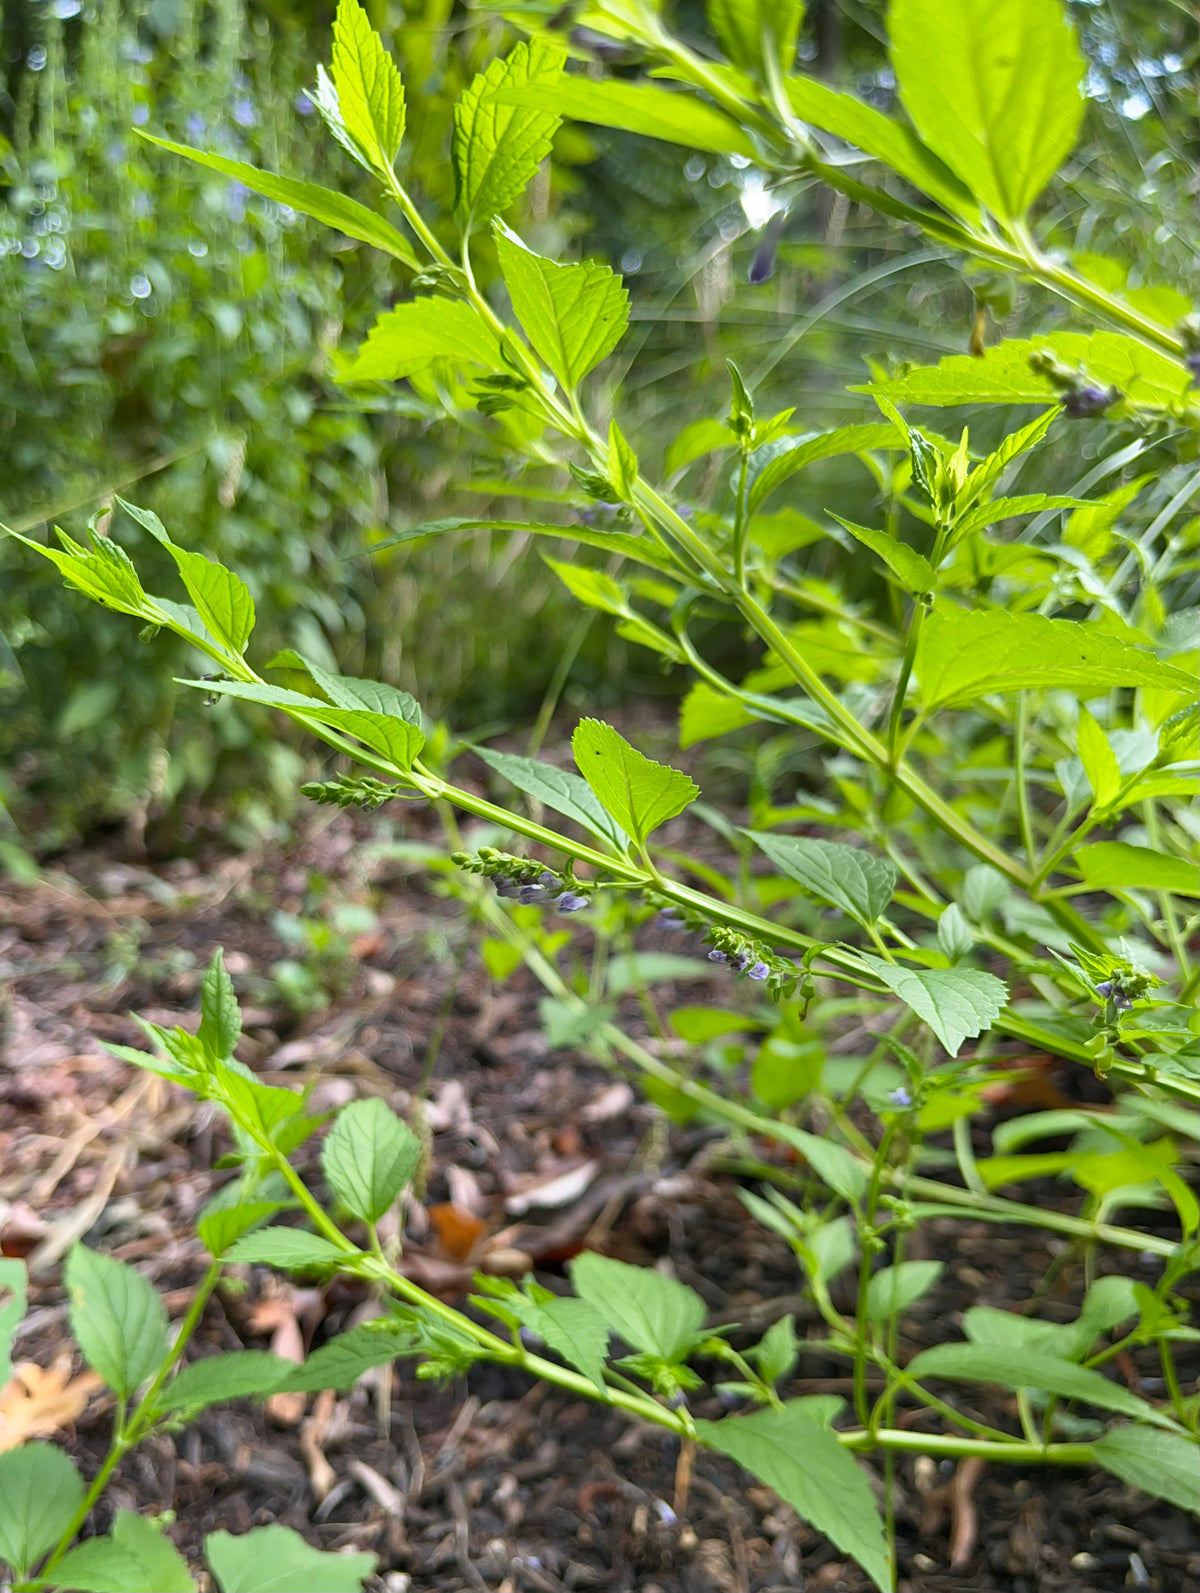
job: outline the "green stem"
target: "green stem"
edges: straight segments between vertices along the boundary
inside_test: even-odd
[[[921,596],[917,595],[914,599],[906,634],[904,650],[893,694],[888,725],[888,764],[893,770],[898,762],[900,737],[905,700],[927,607]]]
[[[1016,697],[1013,734],[1014,766],[1014,775],[1019,827],[1026,856],[1027,867],[1035,878],[1039,867],[1032,823],[1029,788],[1026,769],[1027,700],[1025,692],[1019,692]]]

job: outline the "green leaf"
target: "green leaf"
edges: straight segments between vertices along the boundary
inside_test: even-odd
[[[744,831],[749,837],[781,871],[821,899],[832,904],[866,927],[875,923],[887,908],[895,889],[896,871],[890,861],[876,857],[857,847],[805,837],[782,836],[768,832]]]
[[[388,1319],[377,1319],[360,1325],[336,1336],[311,1354],[297,1367],[292,1367],[278,1391],[315,1392],[326,1390],[344,1391],[350,1389],[365,1372],[413,1351],[417,1341],[411,1329]]]
[[[156,1371],[168,1352],[167,1313],[160,1297],[151,1284],[132,1266],[76,1243],[68,1255],[63,1279],[70,1299],[69,1313],[72,1331],[86,1361],[120,1399],[128,1398]]]
[[[798,1102],[819,1085],[824,1067],[824,1048],[816,1041],[794,1041],[778,1036],[770,1036],[761,1046],[752,1066],[751,1085],[755,1095],[770,1108],[779,1111]]]
[[[937,1283],[944,1269],[944,1263],[937,1261],[909,1260],[880,1270],[872,1276],[868,1289],[867,1318],[871,1323],[882,1323],[899,1316]]]
[[[303,669],[334,706],[396,718],[416,728],[421,728],[422,715],[420,706],[411,694],[385,683],[332,673],[309,661],[289,648],[275,655],[267,667],[286,667]]]
[[[800,1353],[795,1330],[795,1318],[790,1314],[781,1318],[770,1327],[754,1350],[753,1355],[759,1373],[768,1384],[773,1384],[792,1373],[797,1365]]]
[[[354,358],[339,371],[340,379],[347,382],[390,381],[422,374],[441,361],[453,367],[468,365],[481,366],[490,371],[504,371],[498,340],[473,307],[459,300],[425,297],[401,304],[379,316]]]
[[[892,1583],[883,1527],[866,1475],[815,1411],[810,1415],[807,1401],[796,1400],[775,1409],[766,1409],[716,1422],[696,1420],[696,1433],[701,1442],[734,1458],[844,1552],[853,1557],[883,1593],[891,1593]]]
[[[486,764],[517,788],[611,844],[619,851],[623,851],[628,843],[626,835],[604,809],[589,786],[579,775],[533,759],[476,746],[474,751]]]
[[[1097,1462],[1122,1481],[1156,1497],[1164,1499],[1195,1517],[1200,1511],[1200,1457],[1194,1442],[1180,1434],[1165,1432],[1138,1425],[1112,1428],[1093,1444],[1093,1453]]]
[[[608,1330],[602,1317],[586,1299],[565,1297],[544,1302],[524,1314],[525,1323],[535,1332],[571,1366],[582,1373],[601,1393],[606,1387],[603,1375],[608,1343]]]
[[[102,605],[144,620],[155,620],[154,609],[128,556],[120,546],[107,537],[94,537],[90,547],[77,543],[60,529],[55,530],[63,549],[53,548],[23,536],[5,527],[0,527],[5,534],[22,543],[55,565],[67,584]]]
[[[283,1208],[282,1203],[275,1201],[254,1201],[217,1209],[198,1219],[196,1223],[197,1235],[213,1257],[222,1256],[236,1240]]]
[[[785,80],[785,89],[793,109],[805,121],[852,144],[878,160],[954,214],[969,216],[977,209],[977,202],[948,166],[907,127],[847,93],[840,92],[812,77],[792,76]]]
[[[253,191],[302,213],[356,240],[385,251],[414,271],[419,270],[419,262],[408,240],[391,224],[366,206],[337,192],[309,183],[266,172],[245,163],[183,145],[134,129],[141,138],[237,181]]]
[[[671,476],[699,458],[714,452],[736,446],[736,439],[724,423],[712,418],[705,418],[691,423],[683,428],[665,450],[663,468],[666,475]]]
[[[633,1266],[587,1251],[575,1258],[568,1266],[576,1296],[590,1304],[611,1330],[634,1349],[656,1355],[668,1362],[681,1360],[702,1337],[706,1308],[703,1298],[687,1286],[652,1269]]]
[[[451,151],[457,179],[456,214],[468,235],[503,213],[524,190],[549,151],[560,118],[552,111],[501,103],[495,98],[497,90],[555,83],[561,74],[566,52],[540,39],[518,43],[505,59],[495,61],[472,81],[453,110],[454,130]]]
[[[942,406],[975,403],[1041,403],[1057,405],[1060,396],[1048,377],[1031,369],[1029,356],[1046,349],[1067,365],[1085,369],[1090,380],[1116,387],[1132,405],[1182,413],[1186,402],[1187,374],[1176,361],[1124,334],[1105,332],[1089,334],[1057,332],[1034,340],[1009,339],[988,350],[983,359],[967,355],[947,356],[936,366],[917,368],[849,390],[888,397],[896,401]]]
[[[373,1225],[388,1211],[415,1174],[421,1158],[421,1140],[379,1098],[352,1100],[340,1113],[322,1148],[322,1165],[326,1179],[345,1208],[361,1220]]]
[[[196,1036],[214,1060],[223,1061],[231,1057],[241,1035],[241,1016],[232,981],[224,966],[222,949],[217,948],[202,982],[201,998],[202,1016]]]
[[[96,1537],[74,1546],[56,1565],[52,1574],[53,1585],[70,1589],[74,1593],[193,1593],[196,1585],[182,1556],[159,1526],[132,1511],[117,1510],[110,1536]]]
[[[1108,739],[1086,707],[1081,707],[1077,731],[1077,752],[1093,792],[1093,806],[1103,808],[1117,793],[1122,782],[1120,766]]]
[[[607,266],[596,262],[562,265],[531,252],[512,231],[498,221],[494,228],[498,258],[515,313],[531,344],[565,388],[572,389],[617,346],[628,325],[628,296],[619,277]]]
[[[610,477],[622,501],[631,502],[639,471],[637,455],[614,419],[609,424],[608,466]]]
[[[582,719],[572,738],[573,753],[581,774],[607,811],[640,846],[654,829],[682,812],[699,794],[699,787],[684,773],[646,758],[608,725],[593,719]]]
[[[391,171],[405,131],[405,96],[399,72],[378,35],[374,31],[359,0],[339,0],[333,28],[331,74],[344,131],[360,153],[364,165],[382,175]]]
[[[669,575],[679,573],[669,559],[661,555],[650,541],[637,530],[605,532],[595,531],[579,525],[495,520],[490,518],[450,517],[411,526],[395,536],[373,545],[371,553],[381,552],[395,546],[427,537],[456,531],[510,533],[547,537],[598,548]]]
[[[829,515],[858,541],[878,555],[899,579],[909,592],[917,595],[933,591],[938,581],[933,567],[924,556],[895,537],[884,532],[863,527],[828,511]]]
[[[1016,516],[1070,508],[1078,511],[1089,508],[1090,501],[1068,496],[1039,493],[1008,498],[992,499],[973,508],[955,523],[954,538],[956,543],[968,535],[998,521]]]
[[[1007,996],[1005,984],[993,975],[981,971],[961,968],[916,970],[889,963],[871,954],[859,954],[860,961],[904,1002],[931,1029],[949,1054],[956,1057],[964,1040],[984,1032],[1003,1009]]]
[[[693,96],[646,83],[633,83],[611,80],[597,82],[578,77],[562,78],[554,85],[521,89],[511,88],[498,91],[496,97],[501,103],[540,107],[564,117],[610,127],[718,154],[737,154],[753,160],[756,150],[738,123],[724,113]]]
[[[867,423],[840,428],[827,432],[781,437],[756,449],[750,458],[748,509],[750,514],[755,514],[773,491],[800,469],[815,461],[876,448],[900,449],[906,445],[891,423]]]
[[[76,1466],[62,1450],[38,1440],[0,1454],[0,1562],[7,1562],[20,1581],[36,1562],[52,1547],[67,1528],[84,1496],[84,1483]]]
[[[936,0],[892,0],[889,12],[890,51],[902,103],[925,144],[955,172],[978,199],[997,216],[1015,221],[1023,217],[1075,144],[1085,106],[1081,88],[1085,65],[1061,0],[958,0],[950,9]]]
[[[306,714],[319,723],[345,732],[388,760],[401,770],[408,770],[424,744],[424,735],[418,727],[392,715],[331,706],[320,699],[271,685],[230,680],[213,681],[183,680],[178,683],[213,693],[281,708],[294,718],[300,713]]]
[[[845,1147],[836,1141],[818,1136],[781,1121],[773,1129],[776,1136],[797,1148],[811,1167],[826,1185],[852,1204],[859,1202],[866,1192],[869,1180],[868,1169]]]
[[[299,1534],[283,1526],[270,1525],[236,1536],[218,1530],[205,1538],[206,1557],[222,1593],[306,1593],[361,1593],[362,1585],[375,1568],[377,1556],[372,1552],[330,1553],[314,1550]]]
[[[11,1347],[17,1328],[24,1316],[27,1303],[28,1282],[25,1264],[20,1260],[0,1257],[0,1390],[11,1378]]]
[[[131,504],[118,496],[115,501],[169,552],[203,623],[213,638],[239,655],[243,653],[255,622],[255,607],[247,587],[240,577],[202,554],[184,549],[174,544],[158,516]]]
[[[999,1344],[945,1343],[919,1353],[905,1366],[904,1378],[918,1381],[933,1377],[996,1384],[1013,1389],[1032,1389],[1087,1403],[1141,1420],[1170,1426],[1170,1417],[1162,1416],[1154,1407],[1096,1371],[1049,1353],[1033,1354],[1028,1348],[1008,1349]]]
[[[1087,701],[1119,686],[1160,686],[1171,690],[1194,690],[1195,682],[1186,672],[1159,661],[1152,653],[1122,641],[1092,625],[1034,614],[937,608],[926,618],[916,658],[921,700],[926,711],[995,694],[1007,694],[1026,689],[1073,688]]]
[[[542,555],[543,561],[557,576],[576,598],[587,605],[619,617],[618,633],[675,661],[681,661],[682,654],[674,639],[632,608],[622,587],[609,574],[582,565],[570,564]]]
[[[701,680],[693,684],[680,705],[679,747],[685,749],[701,741],[722,735],[756,722],[756,717],[738,699],[716,690]]]
[[[762,77],[766,74],[767,42],[769,38],[771,61],[785,69],[795,60],[798,34],[804,15],[804,0],[706,0],[705,10],[708,22],[731,63],[754,76]]]
[[[273,1391],[281,1381],[295,1370],[294,1363],[270,1352],[251,1350],[242,1350],[208,1357],[188,1364],[167,1384],[158,1397],[159,1406],[166,1411],[183,1410],[194,1411],[225,1400],[262,1397]]]
[[[276,1226],[244,1235],[235,1242],[225,1255],[225,1261],[268,1264],[281,1269],[298,1271],[334,1267],[354,1259],[356,1252],[344,1250],[322,1236],[300,1229]]]
[[[1121,842],[1109,841],[1081,847],[1074,854],[1074,861],[1080,870],[1085,886],[1097,889],[1146,889],[1167,891],[1193,897],[1200,895],[1200,871],[1195,864],[1153,849]]]

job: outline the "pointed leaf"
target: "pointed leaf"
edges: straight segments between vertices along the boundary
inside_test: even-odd
[[[197,1033],[197,1037],[213,1059],[223,1061],[231,1057],[240,1037],[242,1028],[240,1010],[231,979],[224,966],[222,950],[218,947],[203,980],[201,993],[202,1017]]]
[[[54,1584],[78,1593],[193,1593],[196,1585],[182,1556],[158,1525],[128,1510],[117,1510],[110,1536],[96,1537],[74,1546],[58,1563],[53,1572]]]
[[[474,751],[486,764],[519,789],[623,851],[629,842],[622,829],[605,810],[590,787],[579,775],[533,759],[476,746]]]
[[[322,1236],[299,1229],[276,1226],[244,1235],[236,1241],[226,1253],[225,1261],[266,1264],[285,1270],[303,1270],[333,1267],[353,1259],[357,1252],[344,1250]]]
[[[919,1380],[934,1377],[996,1384],[1013,1389],[1035,1389],[1124,1414],[1142,1421],[1171,1425],[1170,1418],[1101,1373],[1048,1352],[1034,1353],[1027,1347],[1010,1350],[999,1344],[945,1343],[919,1353],[906,1365],[904,1377]]]
[[[388,1319],[378,1319],[360,1325],[334,1337],[312,1353],[297,1367],[292,1367],[286,1378],[279,1386],[279,1391],[314,1392],[325,1390],[348,1391],[367,1370],[413,1352],[418,1340],[409,1328]]]
[[[936,1261],[909,1260],[881,1269],[872,1276],[868,1289],[867,1319],[874,1323],[886,1322],[900,1315],[936,1284],[944,1269],[944,1263]]]
[[[52,1547],[70,1523],[84,1496],[84,1484],[77,1467],[63,1451],[45,1442],[36,1441],[0,1454],[0,1562],[8,1562],[20,1581],[38,1559]]]
[[[785,436],[764,444],[751,455],[750,463],[748,507],[751,514],[756,513],[771,493],[798,470],[816,461],[875,448],[903,449],[907,444],[891,423],[868,423],[840,428],[829,432]]]
[[[154,619],[154,610],[126,553],[108,538],[96,537],[91,547],[84,547],[57,529],[62,548],[49,547],[1,526],[5,534],[22,543],[55,565],[67,584],[103,605],[142,619]]]
[[[924,556],[897,538],[881,531],[863,527],[828,511],[829,515],[858,541],[878,555],[911,593],[918,595],[932,591],[938,582],[932,566]]]
[[[836,1141],[816,1135],[785,1122],[776,1123],[773,1131],[777,1137],[794,1146],[803,1156],[822,1181],[849,1203],[857,1203],[866,1192],[869,1181],[869,1170],[847,1148]]]
[[[242,1350],[208,1357],[188,1364],[167,1384],[158,1397],[158,1405],[165,1411],[181,1410],[194,1411],[225,1400],[263,1397],[275,1389],[280,1382],[295,1370],[294,1363],[270,1352],[251,1350]]]
[[[72,1331],[85,1359],[119,1398],[129,1398],[157,1369],[167,1354],[167,1314],[161,1299],[151,1284],[131,1265],[76,1244],[68,1254],[64,1278],[70,1301],[69,1313]]]
[[[1168,891],[1188,896],[1200,896],[1200,869],[1193,863],[1151,848],[1113,841],[1080,847],[1074,854],[1074,861],[1080,870],[1085,886],[1098,889],[1144,889]]]
[[[572,742],[575,759],[582,775],[605,808],[629,835],[641,844],[651,831],[683,811],[699,794],[699,789],[686,774],[646,758],[609,726],[597,720],[585,719],[577,727]]]
[[[421,1143],[417,1136],[378,1097],[352,1101],[341,1111],[322,1148],[322,1166],[327,1180],[344,1207],[361,1220],[373,1225],[389,1210],[413,1176],[421,1160]]]
[[[779,869],[823,900],[829,902],[865,926],[874,924],[887,908],[895,889],[896,871],[890,861],[876,857],[860,848],[806,837],[783,836],[767,832],[745,831],[749,837]]]
[[[217,1209],[198,1219],[196,1223],[197,1235],[213,1257],[222,1256],[236,1240],[284,1208],[282,1203],[275,1201],[254,1201]]]
[[[1200,1511],[1200,1456],[1195,1443],[1182,1435],[1136,1425],[1113,1427],[1093,1444],[1093,1454],[1099,1464],[1126,1483],[1173,1504],[1194,1518]]]
[[[628,325],[628,296],[618,276],[607,266],[596,262],[560,265],[532,252],[502,223],[495,224],[497,253],[515,314],[532,345],[566,389],[573,388],[616,347]]]
[[[951,1056],[956,1056],[964,1040],[986,1031],[1003,1008],[1008,995],[1004,983],[993,975],[977,970],[959,968],[918,970],[892,964],[870,954],[860,954],[860,960],[928,1025]]]
[[[554,83],[561,74],[566,52],[540,38],[517,44],[505,59],[495,61],[473,80],[454,109],[452,152],[457,181],[457,214],[469,235],[505,211],[525,188],[548,153],[560,118],[553,111],[501,103],[495,97],[498,90]]]
[[[602,1393],[605,1388],[603,1374],[608,1343],[608,1330],[602,1317],[586,1299],[565,1297],[543,1302],[525,1315],[525,1322],[569,1365],[582,1373]]]
[[[892,0],[889,15],[891,54],[902,102],[925,144],[953,169],[980,201],[997,216],[1017,220],[1023,217],[1075,144],[1083,114],[1082,78],[1086,67],[1060,0],[958,0],[950,8],[936,0]]]
[[[359,1593],[378,1560],[372,1552],[331,1553],[314,1550],[298,1533],[279,1525],[270,1525],[236,1536],[223,1531],[211,1533],[205,1539],[205,1554],[222,1593],[334,1593]]]
[[[611,1330],[634,1349],[656,1355],[669,1362],[683,1358],[701,1335],[707,1306],[694,1290],[649,1268],[636,1267],[586,1251],[568,1265],[576,1296],[590,1304]]]
[[[421,707],[411,694],[385,683],[328,672],[289,649],[276,655],[267,666],[304,669],[335,706],[398,718],[409,725],[420,728],[422,721]]]
[[[570,76],[550,86],[500,89],[495,96],[500,103],[539,107],[565,117],[614,128],[720,154],[737,154],[753,160],[755,149],[736,120],[693,96],[646,83],[633,83],[611,80],[597,82]]]
[[[275,686],[230,680],[217,681],[183,680],[178,682],[212,693],[282,708],[294,719],[299,712],[309,715],[314,721],[345,732],[388,760],[401,770],[408,770],[424,744],[424,735],[418,727],[392,715],[330,706],[320,699]]]
[[[327,225],[347,236],[387,252],[416,272],[419,263],[411,246],[403,235],[381,216],[353,199],[317,185],[265,172],[246,163],[196,149],[135,129],[139,136],[149,142],[240,182],[251,190]]]
[[[698,1420],[695,1425],[699,1441],[734,1458],[844,1552],[852,1556],[883,1593],[893,1589],[883,1527],[866,1475],[814,1409],[810,1414],[807,1400],[788,1401],[782,1408],[763,1410],[717,1422]]]
[[[458,300],[424,297],[399,305],[379,317],[355,357],[339,373],[345,382],[397,380],[425,372],[436,363],[443,361],[452,366],[477,365],[492,371],[504,371],[498,340],[473,307]]]
[[[339,0],[333,28],[331,75],[344,130],[362,154],[365,164],[383,174],[391,170],[402,141],[405,127],[405,99],[400,74],[358,0]]]
[[[127,513],[152,534],[173,558],[197,612],[212,637],[239,655],[243,653],[255,622],[255,607],[248,589],[239,576],[202,554],[181,548],[172,541],[157,515],[137,507],[118,497],[116,501]]]

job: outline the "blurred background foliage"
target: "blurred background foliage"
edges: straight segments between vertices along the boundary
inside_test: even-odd
[[[476,413],[438,427],[415,396],[357,403],[328,378],[329,351],[357,338],[401,287],[384,258],[135,138],[136,126],[373,200],[364,178],[321,133],[303,91],[326,52],[332,5],[260,0],[23,0],[3,7],[0,190],[0,517],[20,530],[56,521],[76,531],[118,491],[157,511],[181,542],[215,552],[248,580],[259,607],[260,646],[290,645],[352,673],[386,677],[417,693],[429,711],[479,735],[531,720],[558,700],[599,708],[632,697],[679,695],[651,658],[579,615],[523,538],[430,538],[369,558],[366,550],[409,524],[497,504],[511,518],[529,509],[524,493],[564,495],[558,476],[509,477]],[[603,254],[626,274],[635,324],[595,397],[601,414],[619,381],[621,420],[647,464],[659,458],[680,424],[727,408],[726,356],[760,389],[760,408],[796,406],[796,424],[813,430],[867,414],[868,400],[846,392],[869,360],[929,362],[965,350],[980,302],[988,304],[987,340],[1068,324],[1061,307],[966,270],[885,219],[812,186],[789,194],[786,216],[755,172],[673,147],[572,125],[559,132],[554,166],[527,193],[517,222],[539,251]],[[0,543],[0,796],[14,841],[50,850],[115,821],[157,845],[179,846],[202,823],[261,830],[288,813],[301,760],[248,713],[214,714],[170,682],[187,662],[139,642],[124,617],[97,613],[7,542]],[[1185,310],[1194,258],[1196,35],[1187,6],[1148,1],[1071,5],[1090,64],[1086,134],[1045,204],[1042,229],[1109,283],[1162,283]],[[451,106],[470,76],[516,37],[499,14],[442,0],[373,0],[372,20],[392,36],[409,94],[408,181],[430,215],[452,204],[447,148]],[[1177,499],[1189,468],[1178,436],[1141,438],[1103,421],[1039,456],[1036,483],[1069,492],[1099,468],[1097,491],[1148,477],[1125,511],[1135,536]],[[881,2],[811,0],[801,48],[804,68],[891,108]],[[840,459],[798,477],[788,507],[817,518],[828,504],[856,521],[878,520],[881,485],[859,461]],[[700,506],[723,504],[723,474],[695,468],[679,490]],[[862,561],[837,575],[851,600],[884,601]],[[982,442],[1014,417],[999,412],[937,418],[951,434],[969,417]],[[838,546],[816,539],[799,557],[815,577],[833,576]],[[682,4],[675,23],[696,41],[705,39],[702,6]],[[563,16],[565,37],[585,57],[592,45]],[[1172,604],[1196,603],[1195,587],[1172,594]]]

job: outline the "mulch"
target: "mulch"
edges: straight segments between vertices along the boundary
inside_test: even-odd
[[[69,1347],[61,1259],[78,1238],[139,1266],[181,1316],[206,1259],[191,1227],[197,1211],[227,1174],[210,1170],[227,1145],[216,1114],[104,1052],[98,1042],[143,1043],[130,1015],[194,1026],[203,965],[220,944],[246,1007],[242,1057],[272,1083],[312,1082],[317,1106],[377,1093],[404,1116],[421,1096],[432,1147],[428,1187],[411,1203],[404,1264],[422,1285],[460,1304],[476,1266],[517,1275],[531,1264],[552,1287],[582,1246],[669,1271],[702,1293],[716,1322],[740,1322],[742,1344],[791,1309],[801,1332],[813,1321],[790,1250],[748,1216],[714,1130],[669,1125],[620,1074],[546,1044],[536,1006],[543,993],[523,969],[495,985],[460,909],[386,842],[400,835],[388,818],[318,811],[292,840],[235,854],[215,848],[147,863],[113,839],[56,860],[39,883],[8,887],[0,913],[0,1251],[29,1260],[32,1302],[15,1353],[46,1368]],[[572,1588],[644,1593],[864,1593],[864,1575],[770,1492],[718,1455],[699,1454],[685,1502],[676,1496],[678,1450],[672,1437],[492,1366],[439,1388],[404,1363],[367,1375],[352,1393],[211,1408],[179,1434],[157,1437],[123,1462],[92,1525],[103,1531],[114,1508],[175,1512],[170,1536],[197,1569],[205,1533],[282,1522],[322,1549],[372,1549],[380,1558],[371,1593],[555,1593]],[[1098,1471],[982,1467],[908,1456],[894,1473],[901,1589],[914,1593],[1099,1593],[1128,1588],[1200,1593],[1200,1532],[1184,1515]],[[908,1353],[953,1334],[971,1303],[1021,1310],[1043,1288],[1042,1313],[1069,1321],[1087,1284],[1086,1257],[1043,1232],[937,1219],[915,1237],[947,1266],[939,1287],[904,1318],[902,1348]],[[244,1267],[215,1296],[195,1337],[196,1354],[251,1346],[299,1353],[372,1313],[373,1301],[342,1281],[317,1290]],[[112,1408],[98,1396],[64,1437],[88,1473],[105,1452]],[[848,1392],[845,1364],[806,1354],[785,1394]],[[289,1005],[272,970],[285,958],[308,970],[308,983]],[[1008,1398],[996,1390],[971,1394],[983,1418],[1013,1428]],[[1158,1394],[1153,1357],[1121,1365],[1142,1393]],[[1037,1195],[1074,1209],[1078,1195],[1045,1183]],[[1154,1257],[1124,1256],[1136,1276],[1155,1277]],[[721,1415],[716,1396],[697,1398],[697,1415]]]

